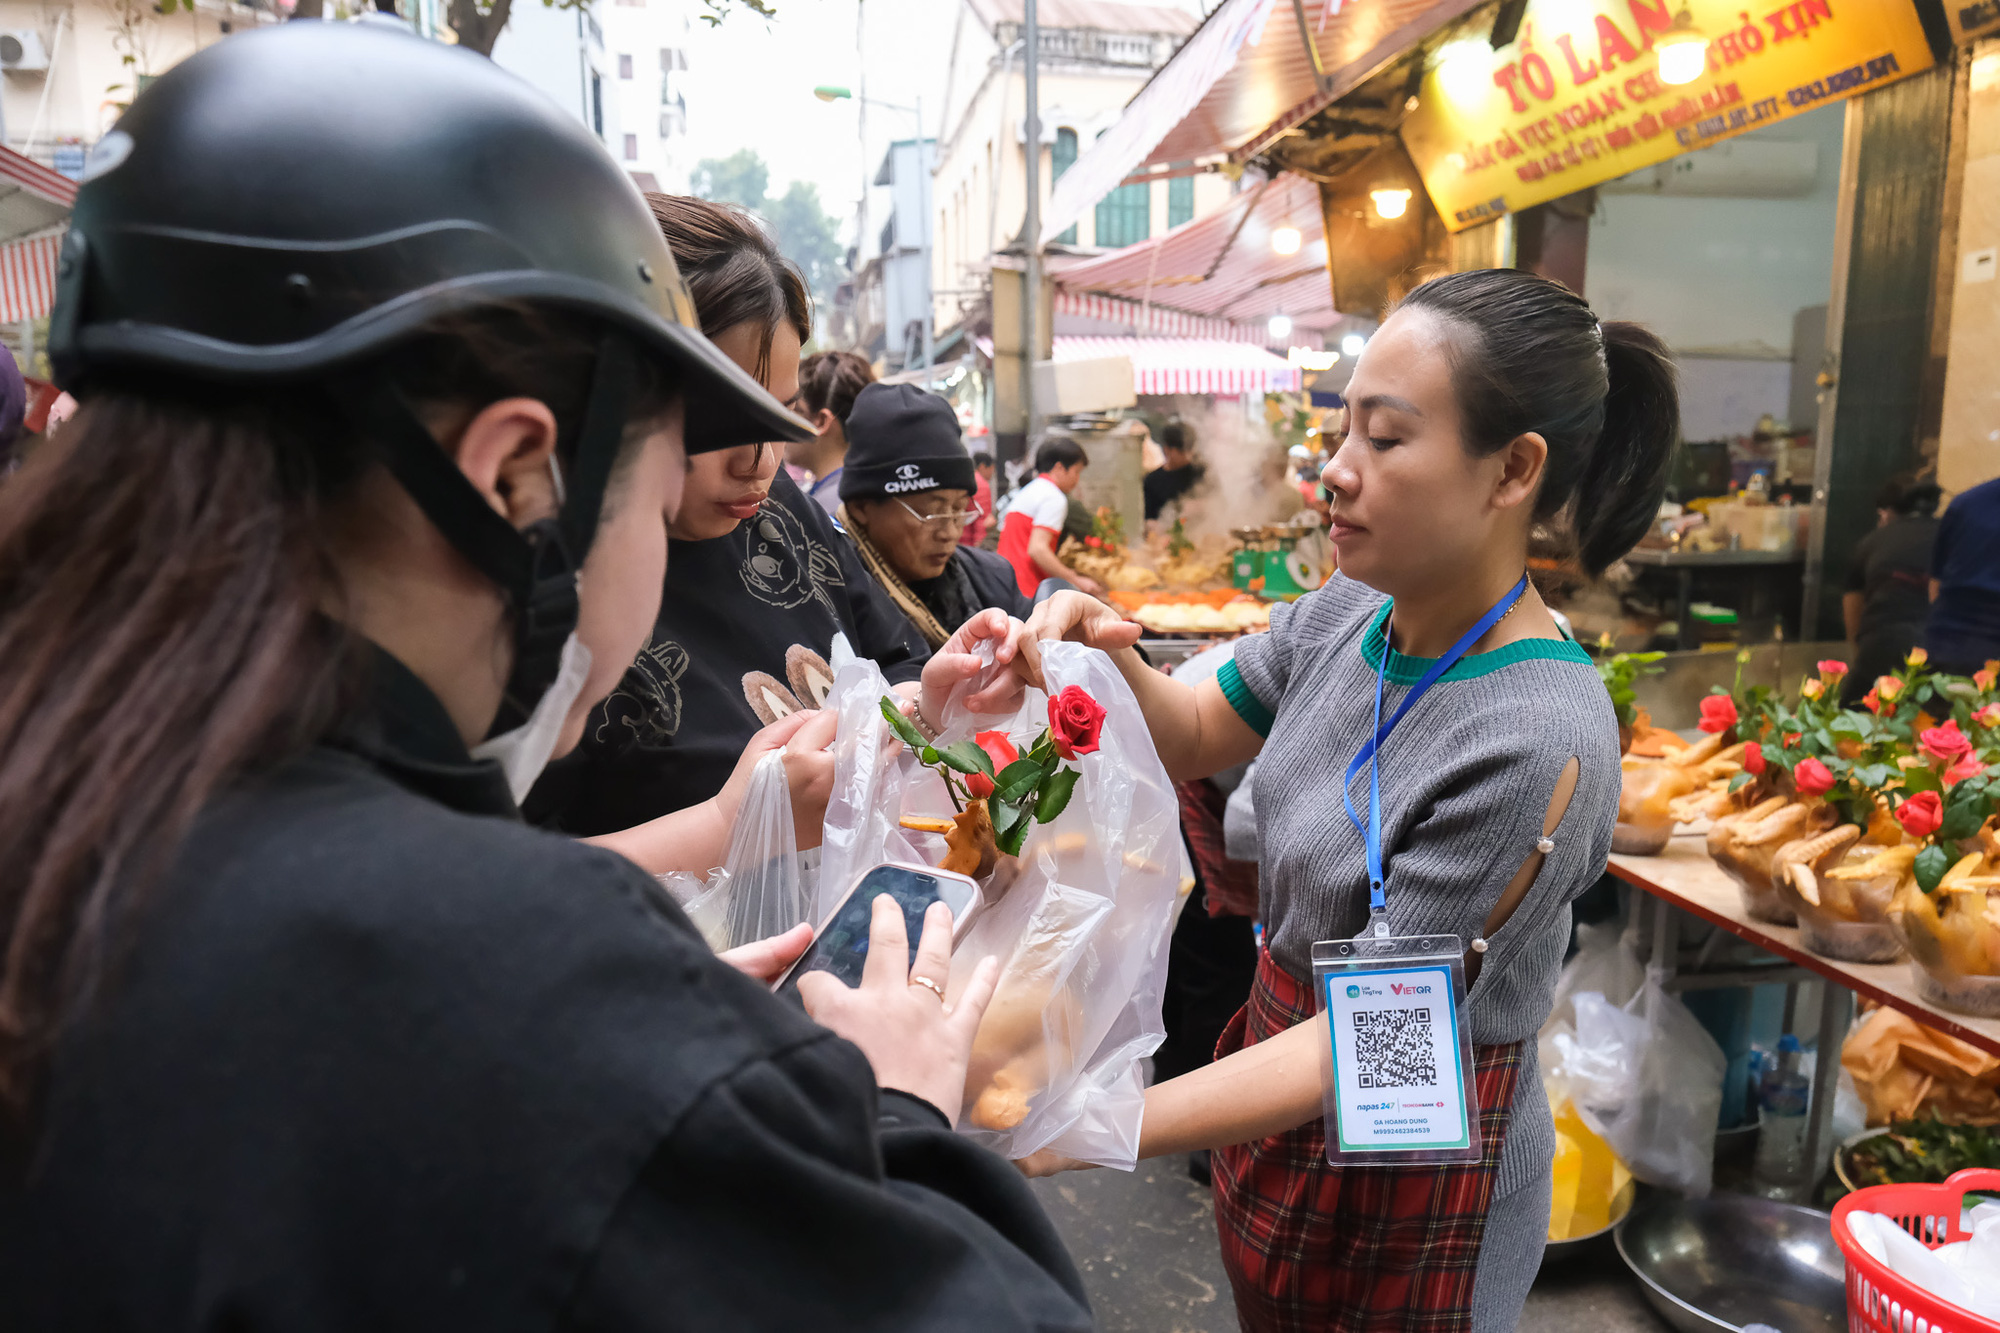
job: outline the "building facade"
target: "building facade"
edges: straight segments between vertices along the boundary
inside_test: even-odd
[[[606,142],[642,189],[687,193],[693,158],[687,149],[686,84],[690,23],[683,0],[613,0],[599,7],[609,54],[619,123],[618,138]]]
[[[988,307],[993,255],[1017,239],[1025,213],[1027,166],[1021,0],[962,0],[965,10],[949,71],[932,194],[936,227],[932,271],[938,328],[949,330]],[[1117,121],[1123,108],[1198,26],[1198,14],[1179,7],[1100,0],[1042,0],[1038,5],[1040,142],[1037,155],[1040,198],[1092,141]],[[1135,244],[1219,208],[1231,197],[1231,182],[1217,173],[1118,187],[1055,242],[1089,253]]]

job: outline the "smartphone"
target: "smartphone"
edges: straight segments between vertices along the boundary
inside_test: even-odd
[[[891,895],[903,909],[909,953],[905,966],[913,965],[927,909],[933,902],[944,901],[954,914],[954,943],[972,918],[979,899],[977,885],[966,875],[930,867],[901,863],[883,863],[865,872],[820,928],[811,944],[773,988],[777,993],[798,999],[797,978],[811,971],[828,971],[850,987],[860,985],[866,960],[874,899],[884,893]]]

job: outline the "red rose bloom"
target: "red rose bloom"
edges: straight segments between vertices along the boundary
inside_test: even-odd
[[[1051,735],[1057,753],[1067,761],[1098,750],[1100,733],[1106,710],[1080,686],[1070,685],[1049,699],[1048,709]]]
[[[1929,756],[1950,765],[1969,753],[1972,747],[1970,739],[1958,730],[1955,720],[1950,720],[1942,726],[1924,730],[1919,737],[1919,746]]]
[[[1863,696],[1862,704],[1869,711],[1878,715],[1881,713],[1882,704],[1877,690],[1872,688]]]
[[[1950,787],[1961,781],[1977,776],[1985,769],[1977,755],[1967,754],[1941,775],[1943,785]]]
[[[974,741],[989,756],[996,774],[1020,758],[1019,752],[1004,732],[988,731],[975,734]],[[983,799],[992,795],[995,789],[994,782],[983,774],[974,773],[965,776],[965,785],[969,794],[976,799]]]
[[[1942,821],[1942,802],[1937,792],[1920,792],[1903,802],[1894,811],[1895,816],[1907,835],[1914,839],[1921,840],[1937,830]]]
[[[1834,659],[1824,659],[1817,662],[1817,668],[1823,680],[1830,684],[1844,677],[1850,671],[1847,663]]]
[[[1755,776],[1761,776],[1766,772],[1767,762],[1760,743],[1746,746],[1743,756],[1743,769]]]
[[[1809,796],[1822,795],[1834,786],[1834,777],[1822,762],[1815,758],[1808,757],[1801,760],[1796,766],[1793,773],[1795,786],[1801,794]]]
[[[1699,729],[1710,734],[1724,732],[1735,726],[1739,716],[1736,706],[1730,696],[1717,694],[1702,698],[1700,705]]]

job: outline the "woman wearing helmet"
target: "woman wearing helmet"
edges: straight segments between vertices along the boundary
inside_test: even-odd
[[[95,150],[65,245],[51,353],[83,411],[0,490],[0,1302],[10,1327],[796,1329],[836,1311],[850,1327],[1085,1328],[1089,1319],[1074,1271],[1012,1169],[948,1132],[988,966],[955,1013],[900,974],[900,913],[877,914],[883,964],[857,991],[808,977],[819,1028],[752,981],[799,940],[722,964],[629,861],[519,824],[514,801],[646,639],[687,454],[804,429],[699,335],[676,269],[642,204],[582,128],[482,59],[392,33],[304,23],[231,38],[163,76]],[[915,966],[941,977],[943,921],[928,923]]]

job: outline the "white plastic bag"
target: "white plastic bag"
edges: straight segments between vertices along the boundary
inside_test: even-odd
[[[1131,691],[1107,656],[1079,644],[1045,644],[1042,665],[1051,689],[1080,685],[1106,709],[1098,751],[1074,761],[1082,776],[1067,807],[1052,824],[1034,826],[1015,867],[1002,864],[990,885],[999,896],[969,929],[954,955],[953,982],[961,987],[981,957],[995,955],[1004,963],[1000,985],[975,1044],[961,1131],[1014,1159],[1047,1147],[1070,1157],[1127,1170],[1135,1164],[1143,1105],[1143,1062],[1164,1036],[1161,1007],[1172,927],[1191,881],[1179,835],[1178,803]],[[839,671],[827,705],[840,713],[834,782],[822,852],[820,894],[825,909],[869,867],[883,860],[940,861],[943,840],[899,828],[902,814],[951,814],[950,796],[881,723],[878,703],[887,689],[872,663],[857,662]],[[975,731],[1005,731],[1023,751],[1047,723],[1047,695],[1033,690],[1011,718],[969,714],[955,699],[945,710],[941,742],[970,738]]]
[[[1706,1195],[1712,1184],[1713,1154],[1727,1061],[1720,1047],[1685,1006],[1665,991],[1662,972],[1649,968],[1638,992],[1623,1007],[1615,1007],[1598,992],[1582,991],[1571,997],[1575,1015],[1574,1033],[1557,1033],[1553,1041],[1558,1067],[1581,1116],[1640,1180],[1695,1196]]]
[[[674,895],[712,948],[719,952],[777,935],[812,917],[812,902],[797,846],[782,750],[766,754],[753,769],[722,866],[711,872],[698,892],[688,892],[693,876],[683,873],[659,876],[661,883]]]

